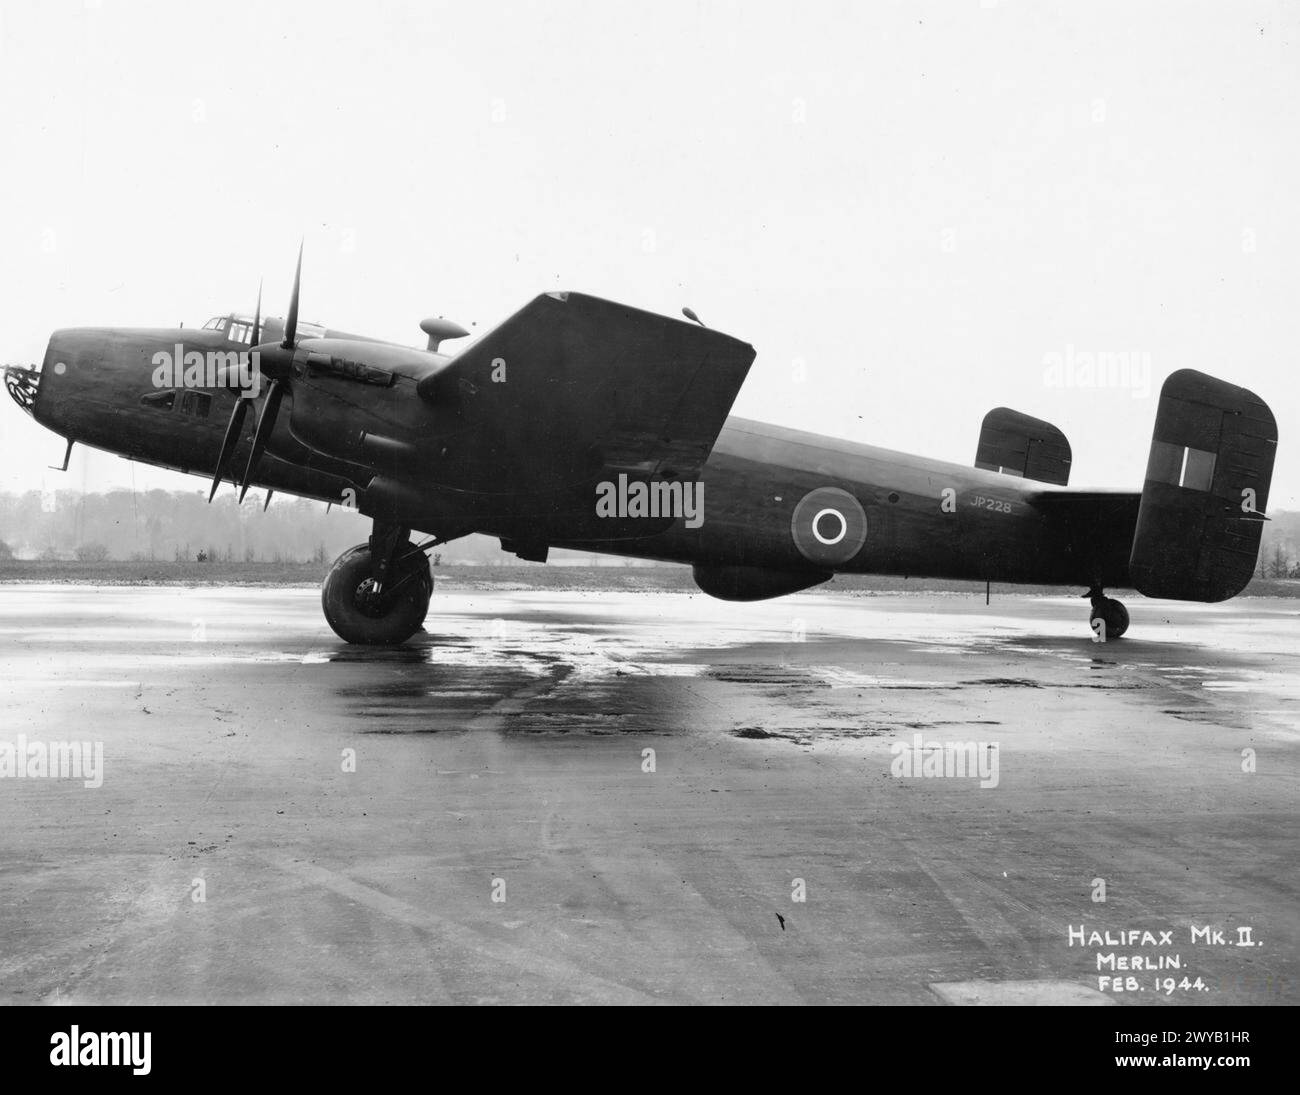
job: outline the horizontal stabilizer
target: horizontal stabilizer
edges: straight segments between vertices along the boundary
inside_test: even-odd
[[[1130,572],[1137,590],[1150,597],[1211,602],[1223,601],[1239,593],[1250,581],[1256,564],[1278,436],[1275,418],[1266,404],[1250,391],[1193,370],[1173,372],[1162,387],[1130,560]]]
[[[1062,486],[1067,485],[1072,461],[1071,447],[1064,434],[1052,424],[1005,407],[998,407],[987,413],[982,424],[974,467]]]

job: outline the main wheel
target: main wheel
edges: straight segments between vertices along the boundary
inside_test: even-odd
[[[1090,620],[1090,624],[1095,634],[1098,630],[1097,621],[1101,621],[1104,626],[1103,639],[1109,641],[1122,637],[1129,627],[1129,615],[1126,608],[1120,601],[1105,596],[1094,600]]]
[[[433,583],[426,556],[408,542],[398,552],[399,557],[406,556],[395,567],[385,590],[375,594],[370,547],[363,544],[348,550],[332,566],[322,585],[322,606],[327,622],[338,636],[349,643],[369,645],[393,645],[403,643],[419,630],[427,613]]]

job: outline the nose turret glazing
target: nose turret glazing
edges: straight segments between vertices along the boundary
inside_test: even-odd
[[[33,414],[35,401],[41,379],[41,366],[38,364],[29,366],[9,365],[4,368],[4,383],[12,399],[28,414]]]

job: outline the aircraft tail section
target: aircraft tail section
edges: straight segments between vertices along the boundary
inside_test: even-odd
[[[1250,581],[1256,565],[1278,437],[1275,419],[1267,405],[1251,391],[1187,368],[1171,374],[1162,387],[1129,563],[1133,585],[1148,597],[1217,603],[1237,595]]]
[[[1072,456],[1070,444],[1061,430],[1052,424],[1006,407],[998,407],[988,412],[982,423],[975,462],[976,467],[1046,483],[1064,486],[1068,484]]]

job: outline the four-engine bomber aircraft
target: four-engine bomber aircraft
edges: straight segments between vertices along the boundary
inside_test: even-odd
[[[440,342],[468,334],[453,322],[424,320],[428,348],[416,349],[298,322],[302,249],[286,319],[253,317],[225,316],[194,329],[70,329],[54,332],[40,366],[5,368],[6,386],[19,405],[67,440],[181,471],[235,481],[241,497],[252,486],[354,506],[374,521],[369,539],[337,559],[323,583],[324,615],[339,637],[353,643],[400,644],[421,628],[433,588],[425,550],[468,533],[489,533],[520,558],[544,561],[552,545],[691,564],[698,587],[716,597],[744,601],[790,594],[846,572],[1073,586],[1087,589],[1095,637],[1116,639],[1128,629],[1128,611],[1104,589],[1130,586],[1151,597],[1216,603],[1240,593],[1255,569],[1277,440],[1274,415],[1254,393],[1189,369],[1173,373],[1163,385],[1142,492],[1066,491],[1072,454],[1064,434],[1046,422],[1000,407],[984,418],[973,469],[727,416],[756,353],[750,345],[692,322],[667,318],[577,293],[546,292],[455,357],[439,353]]]

